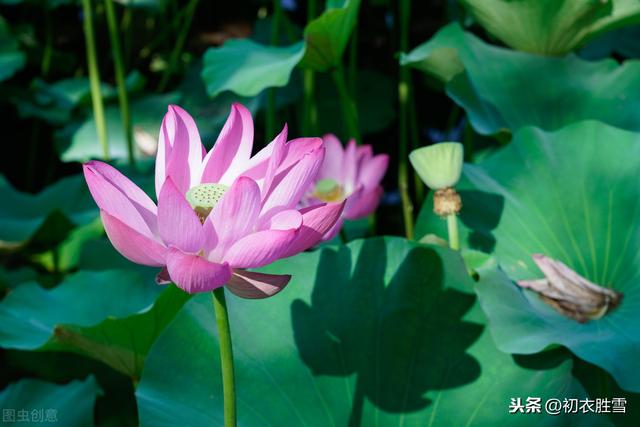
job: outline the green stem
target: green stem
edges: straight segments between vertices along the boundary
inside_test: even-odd
[[[356,24],[353,29],[349,50],[349,64],[348,73],[349,91],[353,99],[357,99],[357,58],[358,36],[358,25]]]
[[[317,130],[317,109],[314,100],[315,78],[315,74],[313,70],[308,68],[303,70],[303,109],[302,130],[305,135],[314,135]],[[311,22],[315,18],[316,8],[316,0],[309,0],[307,3],[307,22]]]
[[[268,91],[267,107],[265,113],[265,129],[267,140],[275,136],[276,130],[277,115],[276,94],[276,88],[269,88]],[[270,44],[277,47],[280,34],[280,24],[282,20],[282,9],[280,0],[273,0],[273,13],[271,25],[271,33]]]
[[[357,109],[354,101],[348,91],[345,81],[344,72],[342,66],[337,66],[331,73],[332,76],[339,95],[342,110],[349,138],[355,138],[358,143],[360,143],[361,139],[359,131]]]
[[[459,245],[458,224],[457,219],[457,214],[451,214],[447,216],[447,222],[449,241],[449,246],[454,250],[459,250],[460,246]]]
[[[102,147],[104,160],[109,160],[109,152],[106,123],[104,111],[103,100],[101,92],[100,77],[97,62],[97,52],[93,26],[93,13],[91,0],[82,0],[84,20],[83,21],[87,58],[87,62],[94,118],[99,142]]]
[[[401,197],[403,216],[405,231],[405,235],[409,240],[414,238],[413,205],[409,196],[408,173],[408,168],[406,160],[406,153],[403,159],[399,162],[398,171],[398,186]],[[400,152],[402,152],[401,148]]]
[[[47,2],[45,6],[45,44],[42,58],[41,67],[41,72],[42,76],[46,79],[48,76],[50,69],[51,60],[53,51],[53,41],[52,26],[51,11]]]
[[[132,39],[133,29],[132,23],[133,17],[133,7],[125,7],[120,25],[121,31],[125,34],[123,46],[123,61],[125,69],[129,68],[131,60]]]
[[[312,69],[304,69],[303,74],[303,117],[302,126],[304,135],[315,135],[317,127],[317,108],[314,101],[315,73]]]
[[[415,97],[414,95],[412,81],[410,73],[409,72],[408,80],[410,96],[409,111],[409,124],[411,139],[411,145],[412,149],[417,149],[420,145],[419,127],[417,117],[415,103]],[[413,173],[414,183],[415,201],[418,206],[422,206],[425,196],[425,191],[427,187],[424,185],[418,173],[414,169]]]
[[[409,116],[408,112],[410,95],[410,88],[409,84],[410,72],[407,68],[401,66],[399,73],[398,93],[399,109],[399,147],[398,186],[401,196],[403,215],[405,230],[405,234],[408,239],[413,239],[413,206],[409,192],[409,171],[407,163],[408,154],[409,124]],[[400,0],[399,4],[400,38],[400,51],[405,52],[408,48],[408,29],[410,9],[410,0]]]
[[[124,68],[122,56],[121,45],[116,18],[116,15],[113,0],[105,0],[105,7],[114,63],[115,74],[120,111],[127,144],[128,158],[130,165],[135,165],[134,149],[133,142],[133,132],[130,112],[128,95],[126,85]]]
[[[236,404],[235,391],[234,368],[233,354],[228,314],[224,291],[224,287],[219,287],[213,291],[213,302],[218,332],[222,375],[224,403],[224,427],[235,427],[237,423],[236,418]]]
[[[164,72],[159,85],[158,89],[161,93],[165,90],[168,83],[176,68],[190,29],[191,23],[199,0],[191,0],[188,4],[185,11],[186,15],[184,19],[183,25],[179,32],[172,52],[171,53],[167,67]]]

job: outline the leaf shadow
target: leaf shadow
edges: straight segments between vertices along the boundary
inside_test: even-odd
[[[492,253],[496,244],[496,239],[492,232],[500,222],[504,208],[505,201],[502,195],[474,190],[461,190],[459,193],[463,202],[463,208],[460,213],[459,217],[461,221],[469,230],[468,242],[470,247],[486,253]]]
[[[340,376],[356,375],[356,386],[352,393],[351,426],[361,426],[365,397],[377,408],[394,413],[414,412],[425,408],[432,403],[424,395],[431,390],[444,390],[472,382],[480,376],[480,364],[465,351],[480,335],[483,329],[481,325],[460,320],[475,302],[475,296],[444,287],[444,267],[439,254],[433,248],[415,247],[406,256],[391,278],[385,283],[387,259],[384,239],[365,240],[358,257],[352,266],[351,250],[346,246],[322,252],[310,305],[300,300],[294,301],[291,306],[295,341],[302,359],[315,375]]]

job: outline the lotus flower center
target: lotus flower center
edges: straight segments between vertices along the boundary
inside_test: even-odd
[[[186,194],[186,198],[188,202],[198,215],[203,223],[211,211],[223,196],[229,187],[221,184],[207,183],[205,184],[200,184],[189,189]]]
[[[332,179],[322,179],[316,184],[314,192],[314,196],[319,199],[325,202],[336,202],[341,200],[344,196],[344,192],[342,186],[339,185],[338,182]]]

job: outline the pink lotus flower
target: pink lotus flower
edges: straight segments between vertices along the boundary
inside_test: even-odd
[[[380,183],[387,169],[389,159],[387,154],[373,155],[372,149],[370,145],[357,146],[355,140],[350,140],[345,149],[335,135],[329,134],[323,137],[326,155],[316,178],[309,188],[303,201],[303,205],[311,205],[322,202],[331,203],[347,201],[341,217],[322,240],[330,240],[339,232],[345,219],[352,220],[364,217],[375,211],[383,193],[383,189]]]
[[[171,281],[189,293],[209,291],[224,285],[238,295],[249,298],[261,298],[275,294],[288,283],[290,276],[261,274],[244,270],[266,265],[278,259],[296,254],[316,244],[340,217],[344,204],[321,204],[299,210],[295,207],[321,167],[325,150],[319,138],[303,138],[286,142],[287,126],[268,146],[252,157],[253,125],[250,111],[236,103],[213,148],[206,154],[195,123],[186,111],[176,106],[170,106],[161,126],[156,163],[155,185],[158,201],[157,205],[137,186],[114,168],[102,162],[92,161],[84,164],[84,174],[91,193],[99,207],[106,232],[114,247],[129,260],[143,265],[163,267],[158,276],[158,283]]]

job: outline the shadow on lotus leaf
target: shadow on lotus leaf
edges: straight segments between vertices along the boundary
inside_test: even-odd
[[[493,230],[497,227],[500,221],[504,207],[504,197],[500,195],[474,190],[461,190],[459,193],[463,202],[463,208],[460,213],[459,217],[461,221],[469,230],[468,243],[470,247],[487,253],[492,253],[496,244],[496,240],[493,234]]]
[[[448,389],[472,382],[480,375],[480,364],[465,351],[481,334],[483,326],[460,320],[475,302],[475,297],[444,286],[445,272],[441,257],[435,250],[425,247],[415,247],[407,255],[393,276],[385,279],[387,260],[385,246],[365,241],[355,265],[351,265],[351,253],[348,247],[323,252],[310,305],[298,299],[291,306],[296,344],[302,358],[314,375],[343,376],[356,375],[357,380],[350,417],[350,426],[361,425],[364,398],[382,410],[395,413],[419,411],[432,403],[424,397],[426,391]]]

